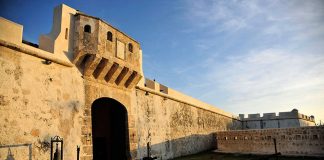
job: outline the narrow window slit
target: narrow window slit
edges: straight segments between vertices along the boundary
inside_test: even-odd
[[[68,37],[68,28],[66,28],[65,33],[65,38],[67,41]]]

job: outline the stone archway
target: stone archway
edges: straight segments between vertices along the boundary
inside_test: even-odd
[[[127,110],[122,104],[115,100],[110,98],[99,98],[93,102],[91,111],[92,117],[92,127],[93,149],[93,160],[120,160],[129,159],[129,151],[128,128],[128,121]]]

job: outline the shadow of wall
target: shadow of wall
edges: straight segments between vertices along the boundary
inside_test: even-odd
[[[137,143],[137,149],[131,148],[132,155],[138,159],[147,156],[147,143],[150,143],[152,156],[156,156],[160,159],[168,159],[197,153],[215,148],[216,146],[214,133],[218,131],[224,131],[228,130],[241,129],[241,122],[238,120],[215,112],[178,101],[166,98],[162,96],[151,94],[146,94],[145,91],[137,90],[136,93],[137,103],[136,112],[137,116],[136,121],[136,136],[131,135],[130,141]]]
[[[215,142],[216,138],[214,133],[210,133],[212,134],[201,135],[203,134],[197,134],[179,138],[165,141],[163,142],[152,144],[149,145],[149,151],[151,156],[153,157],[157,157],[157,159],[168,159],[197,153],[208,150],[211,150],[216,148]],[[148,149],[147,145],[142,145],[144,146],[139,146],[137,150],[133,150],[130,152],[135,152],[140,153],[137,158],[139,159],[145,157],[147,157],[148,153]]]

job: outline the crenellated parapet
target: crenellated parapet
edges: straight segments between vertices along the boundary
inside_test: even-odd
[[[279,112],[279,115],[276,115],[276,113],[263,113],[263,117],[262,115],[261,117],[259,113],[255,114],[248,114],[248,115],[246,118],[244,114],[239,114],[240,119],[243,121],[249,121],[266,120],[270,120],[287,119],[300,119],[308,121],[315,122],[315,120],[314,116],[309,116],[299,113],[297,109],[293,109],[292,111],[288,112]]]
[[[144,85],[147,89],[148,88],[152,90],[156,90],[154,91],[162,93],[164,94],[168,94],[169,88],[166,86],[162,84],[158,83],[154,80],[151,80],[147,78],[145,78],[145,82]]]
[[[122,32],[102,20],[98,18],[86,15],[82,13],[78,13],[75,15],[74,50],[74,54],[73,63],[78,67],[85,77],[104,83],[127,88],[133,88],[140,80],[143,76],[142,69],[142,52],[140,46],[140,44]]]

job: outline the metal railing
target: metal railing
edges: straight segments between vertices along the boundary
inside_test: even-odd
[[[10,148],[19,147],[28,146],[29,150],[29,160],[32,160],[32,144],[14,144],[10,145],[0,145],[0,149],[3,148],[8,148],[9,149],[9,153],[10,155],[7,156],[12,156],[13,158],[13,155],[11,155],[11,152]]]

